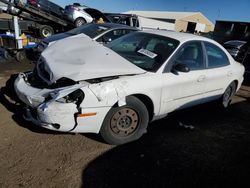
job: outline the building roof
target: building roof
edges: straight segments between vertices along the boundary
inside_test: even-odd
[[[183,19],[187,17],[192,16],[196,14],[199,14],[203,16],[212,26],[214,24],[209,20],[200,12],[179,12],[161,11],[126,11],[128,12],[124,12],[124,14],[134,14],[145,17],[152,18],[169,19],[178,20]]]
[[[126,12],[123,13],[127,14],[134,14],[146,17],[155,18],[160,18],[177,19],[175,20],[181,19],[185,17],[187,17],[198,13],[200,12],[175,12],[159,11],[130,11]]]

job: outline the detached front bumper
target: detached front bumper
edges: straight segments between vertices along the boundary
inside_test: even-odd
[[[20,100],[28,106],[25,110],[24,120],[25,119],[32,122],[35,124],[48,129],[65,132],[87,132],[98,133],[101,127],[103,121],[106,115],[111,107],[97,107],[85,108],[81,106],[79,109],[75,103],[67,103],[59,102],[55,100],[46,100],[50,93],[54,91],[53,89],[41,89],[33,87],[27,82],[27,75],[23,73],[20,73],[16,80],[14,85],[16,93]],[[91,116],[83,116],[85,117],[77,116],[80,114],[95,114]]]

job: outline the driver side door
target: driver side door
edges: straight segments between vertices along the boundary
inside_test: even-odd
[[[161,115],[168,113],[175,110],[195,105],[196,104],[201,103],[203,99],[205,86],[206,82],[206,78],[205,59],[201,42],[199,41],[193,41],[191,42],[184,43],[170,60],[167,64],[166,68],[162,76],[162,90],[161,111]],[[179,71],[175,69],[176,65],[181,65],[188,67],[189,71]]]

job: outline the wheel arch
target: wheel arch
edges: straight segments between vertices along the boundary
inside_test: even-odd
[[[237,80],[233,80],[234,83],[235,81],[236,86],[236,90],[240,89],[238,88],[239,84],[239,81]]]
[[[235,83],[236,85],[236,92],[239,88],[238,89],[239,84],[239,80],[235,79],[233,81],[232,79],[224,89],[223,92],[224,93],[226,89],[231,83]]]
[[[74,21],[75,24],[78,19],[81,19],[85,20],[86,23],[88,23],[86,19],[87,18],[82,17],[84,16],[81,16],[77,17]]]
[[[239,88],[238,89],[239,83],[240,82],[236,79],[232,80],[228,85],[232,84],[230,83],[235,83],[236,85],[236,92]]]
[[[133,94],[126,96],[126,98],[131,96],[135,97],[141,101],[146,107],[149,115],[149,122],[153,120],[154,114],[154,109],[155,109],[153,101],[150,97],[144,94],[143,94],[137,93],[139,94]],[[116,101],[112,107],[117,107],[118,105],[118,100],[117,103]]]
[[[152,99],[148,96],[144,94],[134,94],[129,96],[133,96],[137,98],[143,102],[146,107],[148,111],[149,117],[149,122],[153,119],[154,113],[154,105]]]

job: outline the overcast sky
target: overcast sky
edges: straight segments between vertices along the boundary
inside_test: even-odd
[[[203,13],[210,20],[215,23],[215,20],[224,20],[243,21],[250,22],[250,0],[79,0],[54,0],[53,2],[57,3],[64,7],[65,5],[70,4],[74,2],[78,2],[86,5],[90,7],[98,9],[105,12],[114,12],[118,13],[130,10],[149,10],[172,11],[187,11],[194,12],[198,11]]]

